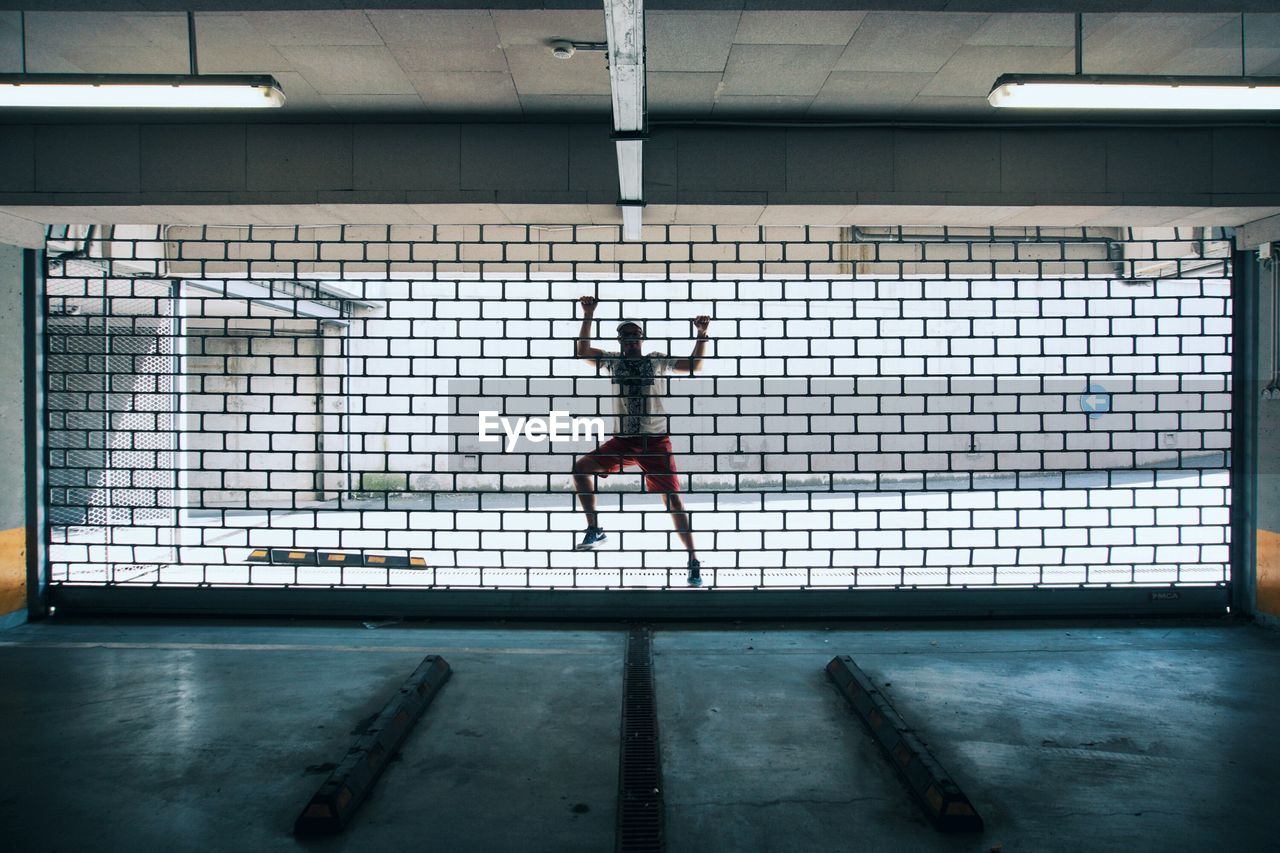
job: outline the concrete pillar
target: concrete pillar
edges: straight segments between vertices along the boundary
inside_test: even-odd
[[[24,499],[25,493],[24,453],[17,451],[25,446],[24,427],[24,374],[23,249],[0,243],[0,363],[6,366],[6,378],[0,385],[0,442],[9,450],[0,461],[0,478],[7,486],[0,490],[0,629],[26,620],[26,602],[27,548]]]
[[[1255,615],[1258,620],[1280,628],[1280,394],[1267,394],[1263,392],[1275,377],[1273,373],[1280,330],[1276,329],[1274,319],[1276,292],[1280,274],[1280,259],[1273,258],[1261,264],[1257,307],[1258,341],[1257,386],[1254,392],[1259,398],[1257,406],[1257,427],[1256,574],[1254,579]]]

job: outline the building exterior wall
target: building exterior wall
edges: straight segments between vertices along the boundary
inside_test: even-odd
[[[688,488],[709,490],[768,487],[856,487],[865,480],[1004,478],[1043,472],[1224,465],[1229,438],[1229,283],[1195,240],[1124,241],[1108,230],[1095,242],[1071,242],[1072,231],[1039,242],[906,240],[871,228],[853,243],[851,229],[664,229],[664,241],[630,246],[608,241],[617,229],[582,229],[581,240],[523,227],[236,229],[173,226],[157,244],[155,229],[117,229],[101,251],[117,267],[137,267],[141,278],[58,278],[49,289],[77,308],[78,323],[103,310],[102,289],[122,330],[134,330],[151,315],[178,314],[178,389],[179,505],[189,508],[304,505],[358,492],[569,490],[571,458],[595,445],[519,441],[510,453],[477,441],[479,411],[546,418],[553,410],[612,422],[609,382],[571,354],[578,329],[577,297],[592,292],[605,306],[594,334],[597,345],[610,349],[613,312],[647,320],[650,349],[687,356],[692,316],[713,312],[712,346],[699,376],[674,379],[666,410]],[[335,322],[294,317],[293,301],[270,305],[229,295],[248,278],[281,291],[284,274],[308,278],[355,297]],[[1085,416],[1083,375],[1093,377],[1115,401],[1114,411]],[[177,308],[149,297],[168,297],[167,284],[147,282],[149,273],[185,278]],[[605,486],[628,488],[626,477]]]

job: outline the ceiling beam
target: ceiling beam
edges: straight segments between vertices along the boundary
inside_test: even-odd
[[[639,240],[641,235],[643,196],[643,147],[647,132],[647,94],[645,68],[644,0],[604,0],[604,8],[612,105],[613,127],[618,169],[619,203],[623,218],[623,235],[625,240]]]
[[[1275,0],[651,0],[652,10],[759,11],[890,11],[1115,13],[1120,12],[1153,12],[1204,13],[1275,12]],[[248,5],[245,0],[0,0],[0,11],[174,12],[213,12],[274,11],[298,12],[301,5],[309,11],[365,9],[426,10],[446,11],[463,9],[546,10],[599,9],[599,0],[362,0],[357,4],[349,0],[259,0]]]
[[[518,219],[533,223],[527,205],[564,205],[601,206],[616,218],[619,187],[615,148],[603,123],[509,124],[387,123],[92,122],[9,124],[0,133],[0,208],[32,222],[46,222],[34,208],[57,206],[225,205],[251,223],[255,206],[284,204],[449,205],[521,206]],[[1280,206],[1280,126],[1243,127],[1234,122],[1220,126],[928,127],[653,128],[645,147],[647,218],[657,223],[661,206],[828,205],[1026,206],[1030,205],[1256,207]],[[383,221],[371,208],[367,222]]]

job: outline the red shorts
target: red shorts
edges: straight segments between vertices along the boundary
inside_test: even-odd
[[[610,473],[621,471],[626,465],[637,465],[644,474],[647,492],[678,492],[680,488],[669,435],[663,434],[648,434],[636,436],[614,436],[586,456],[596,459],[603,470],[599,476],[606,476]]]

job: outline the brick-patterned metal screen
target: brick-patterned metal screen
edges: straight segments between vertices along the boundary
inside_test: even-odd
[[[1219,583],[1227,580],[1231,349],[1229,243],[1211,229],[981,229],[648,227],[642,243],[620,243],[616,227],[456,226],[297,227],[147,226],[71,231],[48,244],[46,371],[49,554],[54,582],[442,587],[682,587],[688,558],[670,509],[683,508],[706,585],[757,588]],[[607,370],[575,356],[585,296],[597,298],[590,346],[618,351],[617,322],[629,318],[645,326],[645,364],[667,367],[665,409],[679,491],[674,505],[633,467],[589,480],[607,539],[597,550],[575,550],[586,526],[572,476],[576,460],[598,446],[600,434],[504,434],[522,423],[597,418],[609,438],[619,388]],[[711,317],[701,366],[690,375],[697,316]]]

